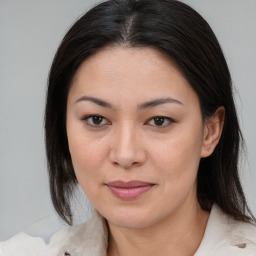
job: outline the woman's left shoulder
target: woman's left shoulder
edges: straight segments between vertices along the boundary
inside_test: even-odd
[[[254,240],[256,243],[256,225],[254,224],[241,221],[237,221],[235,220],[234,222],[230,224],[232,229],[233,229],[233,233],[237,235],[243,236],[250,240]]]
[[[230,243],[237,252],[237,255],[256,256],[256,227],[254,224],[236,220],[232,219],[231,219],[228,224],[228,228],[229,232],[228,238]]]
[[[254,224],[242,221],[234,220],[235,219],[230,219],[230,221],[228,223],[230,232],[230,236],[231,240],[237,240],[244,241],[250,244],[254,247],[255,251],[255,254],[253,255],[256,255],[256,227]]]
[[[198,250],[195,256],[213,255],[224,256],[256,256],[256,225],[242,221],[236,220],[231,216],[227,214],[223,211],[215,204],[212,208],[206,229],[204,237]]]
[[[225,214],[222,210],[217,207],[215,207],[215,213],[217,218],[218,216],[219,220],[220,221],[216,221],[216,225],[220,227],[219,228],[223,229],[223,238],[222,243],[225,239],[231,248],[232,247],[234,251],[234,255],[245,256],[243,255],[250,256],[256,256],[256,226],[252,223],[247,222],[234,219],[232,216]]]

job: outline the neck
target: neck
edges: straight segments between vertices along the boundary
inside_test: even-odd
[[[204,232],[208,221],[209,213],[202,210],[197,201],[189,207],[183,207],[157,224],[148,227],[135,229],[133,228],[125,228],[109,223],[109,241],[108,256],[128,256],[132,255],[149,256],[153,255],[164,256],[168,255],[177,256],[190,256],[194,255],[198,248],[204,235]]]

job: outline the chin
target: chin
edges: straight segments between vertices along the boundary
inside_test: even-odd
[[[149,226],[150,226],[150,222],[149,222],[146,220],[145,219],[143,220],[137,216],[134,218],[130,217],[130,218],[123,219],[125,218],[120,218],[120,216],[117,217],[119,218],[115,218],[114,216],[108,219],[107,220],[109,224],[110,222],[110,224],[124,228],[129,228],[134,229],[145,228]]]
[[[124,209],[116,210],[110,213],[102,214],[107,220],[110,224],[121,227],[126,228],[144,228],[154,224],[156,222],[158,218],[152,214],[152,211],[149,212],[140,210],[141,209],[126,209],[128,208]]]

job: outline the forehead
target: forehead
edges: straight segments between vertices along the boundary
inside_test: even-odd
[[[189,98],[196,95],[191,86],[175,65],[169,58],[160,52],[154,49],[145,47],[141,48],[113,47],[107,47],[98,52],[84,61],[79,68],[75,76],[71,87],[70,94],[85,94],[92,94],[101,97],[112,99],[115,97],[122,99],[133,95],[133,99],[141,100],[144,98],[169,96],[179,98]]]
[[[158,77],[154,77],[159,80],[159,75],[169,72],[176,73],[180,73],[178,70],[168,57],[156,50],[152,48],[146,47],[138,47],[134,48],[130,47],[106,47],[101,50],[84,61],[81,65],[76,74],[74,78],[74,82],[77,82],[77,78],[78,79],[84,78],[82,74],[83,73],[87,75],[93,75],[97,73],[97,77],[101,78],[102,76],[109,77],[113,75],[112,79],[118,75],[122,75],[122,79],[130,78],[134,77],[134,79],[147,78],[147,77],[151,79],[155,76],[153,76],[151,72],[158,72]]]

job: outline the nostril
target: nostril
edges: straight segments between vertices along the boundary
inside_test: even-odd
[[[121,163],[117,162],[114,162],[114,165],[119,165],[123,167],[124,169],[128,169],[135,166],[139,165],[139,162],[125,162]]]
[[[246,248],[246,243],[239,243],[241,244],[236,244],[235,246],[242,249]]]
[[[127,169],[138,166],[139,164],[139,162],[133,162],[123,167],[125,168],[126,169]]]

